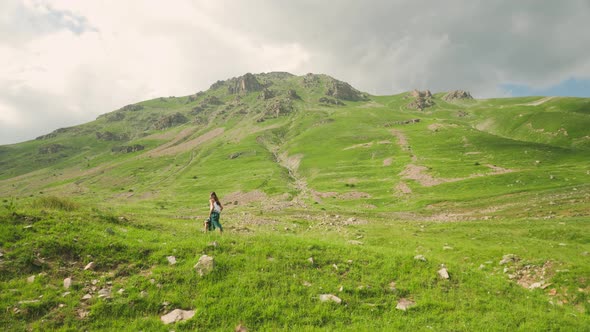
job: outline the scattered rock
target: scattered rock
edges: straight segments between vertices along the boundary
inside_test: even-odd
[[[505,254],[502,259],[499,263],[499,265],[504,265],[510,263],[517,262],[521,259],[519,257],[513,254]]]
[[[65,289],[69,289],[71,287],[72,283],[72,279],[68,277],[69,278],[65,278],[63,282],[63,286]]]
[[[390,291],[395,291],[396,289],[396,283],[395,281],[391,281],[389,284],[389,287]]]
[[[303,281],[303,286],[307,287],[311,287],[312,285],[311,283],[307,281]]]
[[[307,260],[312,264],[314,264],[314,260],[313,257],[309,257]]]
[[[415,257],[414,255],[414,260],[417,260],[426,262],[426,258],[422,255],[416,255]]]
[[[195,315],[195,311],[193,310],[189,310],[187,311],[179,309],[176,309],[165,315],[161,316],[161,321],[165,324],[169,324],[184,320],[187,320],[191,318]]]
[[[107,298],[107,299],[111,298],[111,290],[107,288],[103,288],[98,291],[98,297],[101,298]]]
[[[93,262],[91,262],[87,264],[84,268],[84,270],[94,270],[95,266],[95,263]]]
[[[208,245],[215,248],[219,247],[219,243],[216,241],[214,241],[208,244]]]
[[[349,240],[348,243],[352,245],[363,245],[363,242],[362,241],[354,240]]]
[[[332,294],[321,294],[319,297],[320,301],[322,302],[326,302],[331,301],[341,304],[342,300],[338,297]]]
[[[460,99],[465,99],[470,100],[474,98],[471,95],[468,91],[460,90],[455,90],[450,92],[449,92],[442,97],[443,100],[448,101],[452,101]]]
[[[206,255],[202,255],[199,259],[198,263],[194,266],[194,269],[198,272],[200,276],[203,276],[208,274],[213,271],[214,267],[214,258],[210,256]]]
[[[450,277],[447,269],[443,266],[439,271],[438,269],[438,274],[441,278],[445,279],[449,279]]]
[[[83,319],[89,316],[89,311],[82,309],[77,309],[76,312],[78,316],[79,319]]]
[[[87,294],[83,296],[82,299],[83,300],[88,300],[92,298],[92,295],[91,294]]]
[[[176,260],[175,256],[167,256],[167,259],[170,265],[174,265],[176,264]]]
[[[443,245],[443,250],[453,250],[454,248],[450,246],[446,245],[444,247]]]
[[[29,283],[33,283],[35,279],[35,276],[33,275],[29,277],[28,276],[27,281]]]
[[[234,332],[246,332],[248,331],[246,327],[241,324],[240,324],[235,327]]]
[[[121,288],[116,292],[120,295],[122,295],[123,294],[125,290],[122,288]]]
[[[396,304],[396,309],[405,311],[410,308],[416,305],[417,304],[413,301],[409,299],[404,298],[400,298],[402,299],[399,299],[397,305]]]

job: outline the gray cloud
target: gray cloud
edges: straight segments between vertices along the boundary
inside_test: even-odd
[[[0,72],[0,144],[30,139],[58,128],[92,120],[98,115],[130,103],[160,96],[183,95],[206,89],[214,81],[240,75],[246,72],[280,71],[325,73],[349,82],[360,89],[375,94],[391,94],[417,88],[434,90],[467,89],[476,97],[500,96],[506,93],[499,87],[507,82],[537,87],[551,86],[569,78],[590,79],[590,4],[587,0],[557,1],[446,1],[374,0],[304,1],[268,0],[236,1],[229,0],[207,1],[176,0],[173,5],[143,2],[38,0],[21,1],[7,0],[0,5],[0,60],[7,64]]]

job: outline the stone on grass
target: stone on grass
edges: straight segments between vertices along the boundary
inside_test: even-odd
[[[88,294],[87,294],[83,296],[82,299],[83,300],[88,300],[92,298],[92,295]]]
[[[426,261],[426,258],[422,255],[416,255],[415,257],[414,255],[414,260]]]
[[[389,287],[390,291],[395,291],[396,289],[396,283],[395,281],[391,281],[389,284]]]
[[[396,309],[405,311],[409,308],[414,306],[417,304],[413,301],[405,298],[401,298],[400,300],[399,298],[397,305],[396,304]]]
[[[28,276],[27,281],[29,283],[33,283],[35,279],[35,276],[33,275],[29,277]]]
[[[520,259],[519,257],[513,254],[505,254],[502,259],[499,263],[499,265],[504,265],[510,263],[519,261]]]
[[[72,279],[68,277],[69,278],[65,278],[63,282],[63,285],[65,289],[69,289],[71,287],[72,283]]]
[[[349,240],[348,243],[352,245],[363,245],[363,242],[356,240]]]
[[[246,332],[248,331],[246,327],[241,324],[240,324],[235,327],[234,332]]]
[[[210,256],[206,255],[202,255],[199,259],[198,263],[194,266],[194,269],[198,272],[200,276],[203,276],[208,274],[213,271],[215,263],[214,262],[214,258]]]
[[[303,281],[303,286],[307,287],[311,287],[312,285],[311,283],[307,281]]]
[[[340,304],[342,301],[340,298],[332,294],[321,294],[319,297],[319,298],[321,302],[325,302],[332,301],[338,303],[336,304]]]
[[[314,260],[313,257],[309,257],[307,260],[312,264],[314,264]]]
[[[443,245],[443,250],[453,250],[453,247],[446,245],[444,247]]]
[[[195,311],[193,310],[186,310],[176,309],[165,315],[161,316],[161,321],[165,324],[169,324],[184,320],[187,320],[191,318],[195,315]]]
[[[443,266],[439,271],[438,269],[438,274],[441,278],[445,279],[449,279],[450,277],[447,269]]]
[[[103,288],[98,291],[98,297],[101,298],[111,298],[111,290],[107,288]]]
[[[93,262],[91,262],[87,264],[84,268],[84,270],[93,270],[95,267],[95,263]]]
[[[176,264],[176,260],[175,256],[167,256],[167,259],[170,265],[172,265]]]

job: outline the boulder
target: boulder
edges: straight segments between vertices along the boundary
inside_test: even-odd
[[[441,278],[445,279],[449,279],[450,277],[447,269],[443,266],[439,271],[438,269],[438,274]]]
[[[137,144],[129,146],[121,146],[113,147],[111,150],[112,152],[117,153],[130,153],[144,150],[145,148],[145,146]]]
[[[334,105],[339,106],[346,105],[341,101],[333,98],[325,97],[320,97],[318,101],[323,104],[330,105]]]
[[[175,256],[167,256],[168,263],[171,265],[175,265],[176,264],[176,260]]]
[[[193,310],[188,310],[174,309],[174,310],[165,315],[161,316],[161,321],[165,324],[169,324],[179,322],[177,321],[187,320],[191,318],[195,315],[195,311]]]
[[[104,131],[106,132],[96,132],[96,137],[98,140],[109,141],[121,141],[128,140],[129,138],[127,134],[123,133],[115,133],[108,131]]]
[[[202,255],[199,259],[198,263],[194,266],[194,268],[200,276],[204,276],[208,274],[213,271],[215,265],[213,257],[206,255]]]
[[[422,255],[416,255],[415,257],[414,255],[414,260],[417,260],[426,262],[426,258]]]
[[[502,259],[499,263],[499,265],[507,265],[505,264],[516,262],[520,260],[521,259],[517,256],[513,254],[505,254]]]
[[[415,302],[409,299],[404,298],[400,298],[402,299],[399,299],[397,305],[396,304],[396,309],[400,310],[405,311],[411,307],[415,306],[416,304]]]
[[[338,297],[332,294],[321,294],[319,297],[319,298],[321,302],[325,302],[332,301],[338,303],[336,304],[341,304],[342,302],[342,300]]]

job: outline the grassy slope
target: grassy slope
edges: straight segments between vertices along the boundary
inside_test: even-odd
[[[167,330],[158,320],[159,315],[173,308],[197,309],[198,317],[173,329],[229,330],[241,321],[252,330],[299,329],[387,330],[401,328],[457,330],[552,329],[578,330],[588,324],[588,263],[583,253],[589,251],[588,225],[590,188],[589,182],[587,129],[590,121],[586,99],[556,98],[531,106],[541,97],[448,102],[435,95],[436,107],[423,111],[407,110],[405,95],[372,97],[368,102],[345,102],[346,106],[329,106],[315,103],[325,92],[325,75],[313,87],[305,86],[301,77],[258,77],[273,82],[273,91],[296,90],[301,99],[293,102],[298,111],[257,123],[266,105],[254,92],[237,101],[223,89],[211,90],[190,102],[188,97],[157,99],[140,103],[144,109],[124,112],[124,120],[108,121],[110,114],[54,138],[1,147],[0,189],[3,194],[1,253],[3,324],[15,330],[23,328],[87,329]],[[200,234],[200,222],[206,214],[206,197],[212,188],[221,194],[259,192],[265,200],[236,196],[240,203],[228,205],[222,220],[229,233],[222,238]],[[528,265],[539,267],[548,262],[551,286],[543,290],[525,290],[506,276]],[[191,268],[203,252],[214,255],[219,266],[212,276],[200,279]],[[161,131],[149,125],[163,116],[180,112],[191,122]],[[100,288],[112,283],[114,299],[79,301],[90,289],[95,278]],[[422,175],[443,183],[431,187],[403,177],[407,165],[423,166]],[[70,211],[51,205],[46,195],[72,196],[83,205]],[[97,130],[129,134],[128,142],[96,141]],[[522,257],[505,275],[497,262],[508,252]],[[146,150],[122,155],[110,152],[112,146],[143,144]],[[405,313],[394,309],[400,297],[416,299],[418,306]],[[331,292],[343,298],[345,305],[319,303],[317,295]],[[195,114],[192,109],[212,94],[223,100],[223,105],[210,105]],[[37,149],[52,143],[68,147],[57,154],[41,155]],[[63,297],[62,280],[69,275],[76,281],[70,295]],[[440,280],[435,273],[445,263],[452,276],[450,281]],[[100,264],[97,272],[82,271],[82,267],[91,260]],[[170,154],[156,154],[163,145],[180,150]],[[175,267],[166,264],[168,254],[180,259]],[[394,122],[419,118],[419,123],[400,125]],[[413,260],[415,254],[425,254],[427,263]],[[494,175],[492,166],[513,171]],[[89,311],[88,318],[77,319],[77,311]],[[470,220],[462,223],[438,223],[447,220]],[[398,185],[405,184],[411,192],[400,192]],[[389,282],[396,281],[397,291],[389,290]],[[24,280],[34,274],[37,280],[30,284]],[[350,245],[349,240],[363,241],[363,245]],[[401,135],[408,146],[397,144]],[[208,246],[216,238],[220,247]],[[40,302],[18,303],[35,298]],[[43,256],[45,264],[34,260]]]

